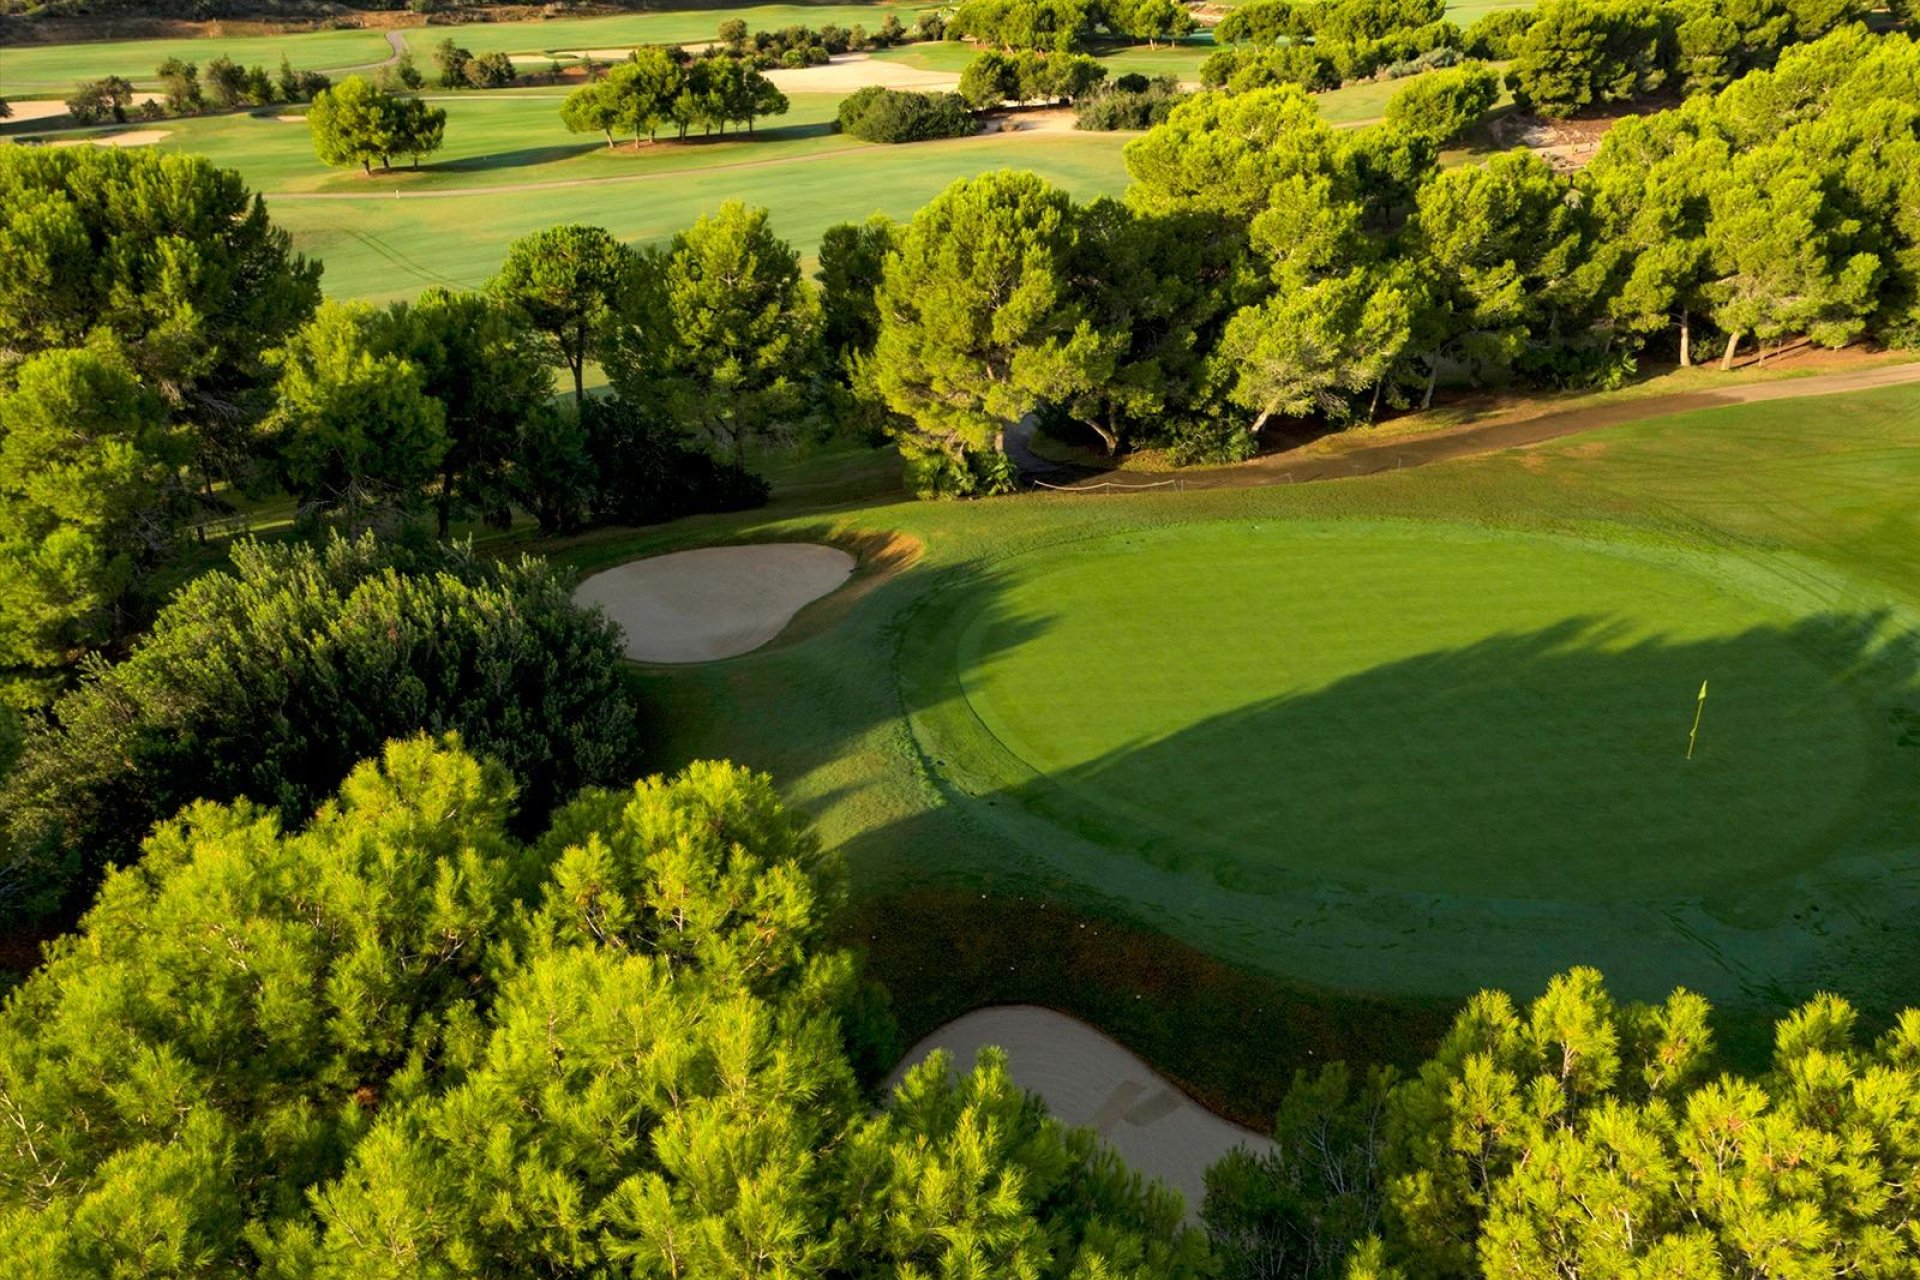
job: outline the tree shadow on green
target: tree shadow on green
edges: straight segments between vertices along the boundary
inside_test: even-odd
[[[1137,854],[1166,869],[1209,876],[1236,892],[1269,893],[1323,881],[1386,891],[1581,902],[1739,896],[1861,846],[1912,787],[1915,759],[1901,749],[1903,719],[1916,704],[1916,639],[1874,616],[1824,616],[1702,640],[1626,642],[1619,624],[1579,617],[1530,633],[1501,635],[1365,670],[1322,688],[1260,702],[1017,787],[1012,797],[1108,848]],[[1686,756],[1696,709],[1703,713],[1693,758]]]

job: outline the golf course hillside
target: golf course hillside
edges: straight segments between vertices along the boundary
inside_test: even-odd
[[[1530,990],[1568,962],[1593,963],[1636,999],[1684,985],[1712,997],[1740,1045],[1741,1019],[1839,983],[1891,1008],[1913,960],[1901,921],[1920,904],[1910,815],[1920,798],[1919,546],[1909,497],[1920,480],[1920,387],[1895,387],[1674,414],[1369,476],[1231,490],[1024,496],[969,504],[905,504],[605,539],[570,553],[584,571],[697,538],[825,540],[853,549],[912,538],[923,557],[905,574],[863,563],[843,614],[776,647],[701,668],[653,669],[636,678],[670,723],[669,760],[726,752],[776,772],[850,857],[858,939],[888,971],[896,1012],[915,1035],[982,1003],[1028,1001],[1064,1010],[1101,1026],[1210,1103],[1256,1120],[1265,1104],[1237,1106],[1299,1064],[1385,1054],[1440,1008],[1483,986]]]

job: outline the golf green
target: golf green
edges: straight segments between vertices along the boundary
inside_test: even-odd
[[[1266,521],[1192,525],[1102,538],[1004,561],[952,624],[959,679],[971,716],[942,718],[991,737],[951,754],[996,755],[1004,792],[1117,850],[1248,893],[1330,882],[1358,889],[1516,899],[1618,901],[1707,895],[1793,874],[1820,862],[1858,819],[1886,753],[1871,705],[1841,673],[1850,638],[1839,624],[1776,605],[1713,556],[1447,525]],[[1702,681],[1710,690],[1693,759],[1686,754]]]

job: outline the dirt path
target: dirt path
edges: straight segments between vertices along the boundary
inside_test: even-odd
[[[1023,1089],[1041,1096],[1054,1116],[1069,1125],[1093,1128],[1136,1170],[1183,1193],[1190,1219],[1197,1218],[1204,1193],[1204,1170],[1235,1147],[1244,1145],[1260,1153],[1272,1149],[1270,1139],[1224,1120],[1193,1101],[1134,1054],[1089,1025],[1050,1009],[1018,1004],[976,1010],[938,1028],[909,1051],[888,1079],[889,1088],[936,1049],[947,1050],[956,1069],[970,1069],[980,1048],[996,1045],[1007,1052],[1012,1079]]]
[[[1040,487],[1062,491],[1112,491],[1132,488],[1182,490],[1257,486],[1355,477],[1534,445],[1590,430],[1699,410],[1782,399],[1819,396],[1920,382],[1920,361],[1761,383],[1733,383],[1723,388],[1634,399],[1481,424],[1470,424],[1397,439],[1332,448],[1302,458],[1293,450],[1235,466],[1163,473],[1117,473],[1064,484],[1049,472],[1031,477]]]

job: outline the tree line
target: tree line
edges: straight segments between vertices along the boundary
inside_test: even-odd
[[[1244,457],[1273,418],[1314,418],[1336,425],[1430,398],[1443,373],[1483,383],[1590,385],[1619,381],[1648,346],[1688,362],[1709,333],[1729,364],[1742,342],[1776,343],[1791,334],[1834,347],[1864,337],[1899,345],[1920,335],[1911,208],[1920,178],[1920,53],[1911,39],[1850,28],[1784,52],[1778,64],[1674,110],[1620,123],[1581,174],[1565,176],[1524,150],[1441,172],[1434,152],[1489,96],[1484,70],[1437,73],[1381,127],[1335,131],[1293,86],[1189,98],[1124,153],[1133,182],[1125,199],[1079,206],[1032,174],[995,173],[959,182],[900,228],[861,282],[874,290],[862,346],[842,353],[850,388],[889,424],[921,493],[995,492],[1012,482],[1001,433],[1031,413],[1093,431],[1112,449],[1153,442],[1187,459]]]
[[[1002,51],[1025,50],[1065,53],[1084,50],[1101,39],[1155,44],[1182,38],[1197,29],[1196,20],[1178,0],[962,0],[944,26],[944,39],[953,40],[967,38]]]
[[[818,315],[792,250],[771,237],[764,214],[729,205],[659,250],[640,251],[595,228],[559,227],[516,242],[493,282],[477,293],[434,288],[406,304],[320,303],[318,266],[299,257],[236,175],[199,158],[104,148],[0,150],[0,182],[16,195],[0,248],[12,268],[0,284],[0,340],[13,355],[0,377],[0,687],[13,707],[43,707],[64,689],[88,654],[120,652],[152,615],[160,589],[202,522],[222,519],[236,497],[289,494],[299,527],[404,529],[430,516],[443,537],[456,519],[503,526],[522,510],[553,532],[760,503],[767,487],[741,465],[749,442],[802,416]],[[606,366],[615,394],[589,401],[583,375],[590,361]],[[554,373],[570,374],[571,401],[555,401]]]
[[[1508,62],[1505,81],[1520,108],[1552,119],[1623,106],[1666,92],[1715,92],[1750,71],[1772,67],[1782,50],[1864,19],[1874,6],[1862,0],[1546,0],[1532,7],[1492,10],[1464,32],[1444,17],[1446,6],[1433,0],[1254,0],[1226,15],[1215,29],[1216,39],[1229,45],[1203,64],[1203,82],[1210,87],[1251,88],[1291,82],[1315,92],[1368,76],[1405,74],[1465,56]]]
[[[676,48],[643,47],[635,50],[628,60],[612,66],[603,77],[571,91],[561,108],[562,119],[572,132],[602,132],[611,148],[617,132],[652,141],[663,127],[672,127],[682,140],[694,126],[724,136],[728,123],[744,124],[750,135],[758,118],[786,113],[789,100],[759,71],[750,58],[715,52],[695,56]]]

